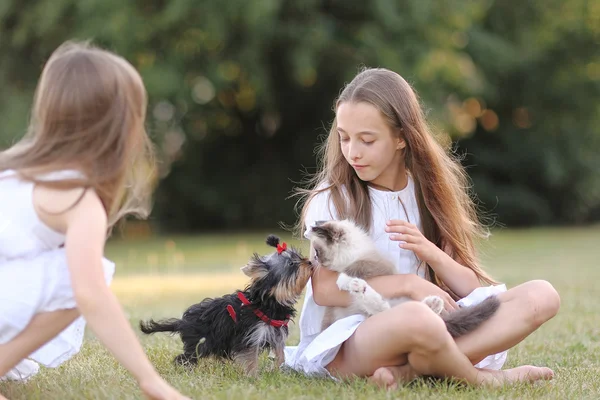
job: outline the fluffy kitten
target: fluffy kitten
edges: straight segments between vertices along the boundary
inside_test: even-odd
[[[310,249],[310,259],[314,264],[340,273],[337,283],[340,290],[348,291],[352,297],[352,304],[348,307],[327,307],[323,318],[322,329],[326,328],[339,319],[355,314],[362,314],[368,317],[398,304],[412,299],[406,297],[391,299],[385,299],[372,288],[368,284],[365,280],[377,276],[396,274],[395,266],[378,251],[370,237],[360,228],[348,219],[340,221],[328,221],[320,223],[311,229],[309,236],[311,244]],[[493,296],[474,306],[462,308],[456,311],[442,314],[444,307],[444,301],[438,296],[428,296],[423,301],[445,321],[449,333],[454,337],[463,335],[475,329],[482,323],[493,315],[499,307],[499,300]]]

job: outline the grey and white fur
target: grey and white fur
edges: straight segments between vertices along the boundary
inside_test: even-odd
[[[383,311],[403,302],[410,301],[409,297],[385,299],[367,283],[366,279],[378,276],[392,275],[397,273],[394,264],[381,254],[367,233],[350,220],[320,222],[309,231],[310,247],[310,259],[313,264],[340,273],[337,282],[339,289],[350,293],[352,300],[350,307],[326,307],[322,324],[323,330],[339,319],[355,314],[362,314],[368,317]],[[444,313],[444,300],[438,296],[428,296],[422,301],[444,320],[451,336],[458,337],[472,331],[496,312],[501,303],[494,295],[477,305],[461,308],[450,313]]]

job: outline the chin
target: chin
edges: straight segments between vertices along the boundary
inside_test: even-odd
[[[377,178],[377,176],[373,176],[373,174],[366,173],[362,173],[356,172],[356,174],[358,177],[360,179],[365,182],[370,182]]]

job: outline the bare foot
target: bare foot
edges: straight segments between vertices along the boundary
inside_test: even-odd
[[[402,366],[382,367],[376,370],[372,376],[368,378],[369,382],[374,384],[379,387],[389,390],[393,390],[397,389],[399,383],[407,383],[418,377],[419,375],[408,363]]]
[[[549,368],[526,365],[502,371],[504,374],[508,382],[529,382],[531,383],[540,380],[551,380],[554,376],[554,372]]]
[[[532,383],[541,380],[551,380],[555,374],[551,369],[544,367],[538,367],[526,365],[510,369],[497,371],[488,369],[480,369],[479,376],[480,384],[487,386],[501,386],[518,383]]]

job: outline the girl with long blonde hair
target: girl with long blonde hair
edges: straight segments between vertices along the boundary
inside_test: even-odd
[[[145,395],[151,399],[181,399],[185,398],[160,377],[147,358],[116,298],[109,289],[115,266],[103,257],[105,241],[115,223],[123,216],[133,214],[143,217],[148,216],[155,174],[152,146],[144,128],[147,102],[147,94],[140,75],[126,60],[115,54],[86,43],[66,42],[53,52],[44,67],[36,90],[29,128],[24,138],[0,155],[0,378],[27,379],[39,370],[38,362],[50,367],[56,367],[76,354],[82,345],[85,321],[101,342],[134,377]]]
[[[524,366],[499,372],[506,359],[506,351],[521,341],[558,312],[560,299],[553,287],[547,281],[532,281],[507,290],[505,285],[499,284],[481,268],[476,251],[477,240],[488,235],[479,220],[466,173],[458,161],[435,138],[429,129],[417,96],[409,84],[397,73],[384,69],[364,69],[344,88],[335,104],[335,117],[328,136],[320,150],[319,172],[310,179],[309,189],[298,189],[304,201],[297,229],[304,233],[319,221],[335,219],[352,219],[370,233],[379,250],[395,263],[398,274],[366,280],[384,298],[407,296],[419,301],[430,295],[441,295],[449,312],[461,305],[475,304],[494,294],[501,300],[500,310],[477,330],[454,341],[448,333],[441,319],[420,302],[408,302],[366,319],[360,315],[347,317],[320,331],[324,306],[346,307],[351,303],[349,294],[338,289],[336,282],[338,274],[323,268],[316,270],[308,287],[300,322],[301,338],[299,346],[286,348],[286,365],[305,373],[341,378],[356,376],[369,377],[376,384],[393,388],[398,382],[420,375],[432,375],[457,378],[474,385],[501,384],[510,381],[550,379],[554,373],[547,368]]]

